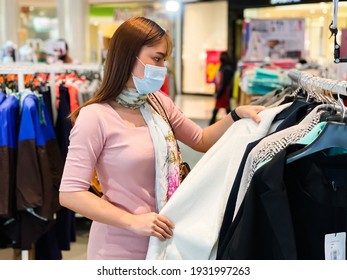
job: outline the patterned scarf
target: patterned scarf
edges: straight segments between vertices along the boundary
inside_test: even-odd
[[[165,121],[147,101],[147,95],[141,95],[134,89],[124,89],[116,99],[116,102],[127,108],[136,109],[140,109],[142,115],[149,129],[151,137],[153,142],[155,154],[155,176],[155,184],[156,206],[158,212],[160,211],[173,194],[180,184],[178,154],[176,140],[171,129]]]

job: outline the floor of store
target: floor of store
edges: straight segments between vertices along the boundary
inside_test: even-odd
[[[184,95],[176,97],[176,105],[182,110],[186,116],[190,118],[202,127],[206,127],[212,111],[214,103],[214,99],[210,96],[203,96]],[[71,250],[62,252],[64,260],[81,260],[86,259],[86,255],[88,239],[88,233],[91,222],[89,219],[77,216],[76,221],[76,242],[71,243]],[[202,156],[203,154],[193,150],[181,143],[180,142],[180,147],[183,158],[193,167]],[[8,249],[0,249],[0,260],[20,259],[20,256],[14,257],[14,251],[10,248]],[[226,114],[222,109],[220,112],[220,117]]]

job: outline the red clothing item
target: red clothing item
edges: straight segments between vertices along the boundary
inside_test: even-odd
[[[223,108],[230,109],[230,103],[229,99],[230,97],[229,95],[231,86],[230,83],[231,75],[231,71],[228,70],[230,69],[225,69],[221,68],[218,72],[216,76],[215,82],[216,86],[216,93],[217,95],[215,104],[215,108],[219,108],[217,109]]]
[[[160,90],[160,92],[161,92],[167,96],[171,97],[170,96],[169,87],[169,79],[167,74],[164,81],[164,82]]]

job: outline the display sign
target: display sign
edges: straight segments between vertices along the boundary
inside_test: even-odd
[[[222,50],[207,50],[206,53],[206,83],[213,83],[215,82],[215,78],[220,66],[220,60],[219,60]]]
[[[347,58],[347,29],[341,29],[341,38],[340,53],[340,57],[343,58]]]
[[[268,20],[258,19],[254,19],[249,22],[244,24],[243,29],[244,47],[243,56],[245,60],[258,61],[264,60],[264,58],[268,57],[273,60],[287,58],[300,58],[304,57],[305,27],[305,19],[272,19]]]

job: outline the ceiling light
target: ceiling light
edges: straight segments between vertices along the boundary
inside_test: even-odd
[[[173,12],[177,12],[179,9],[179,2],[177,1],[173,1],[174,0],[170,1],[167,1],[166,4],[166,10]]]

